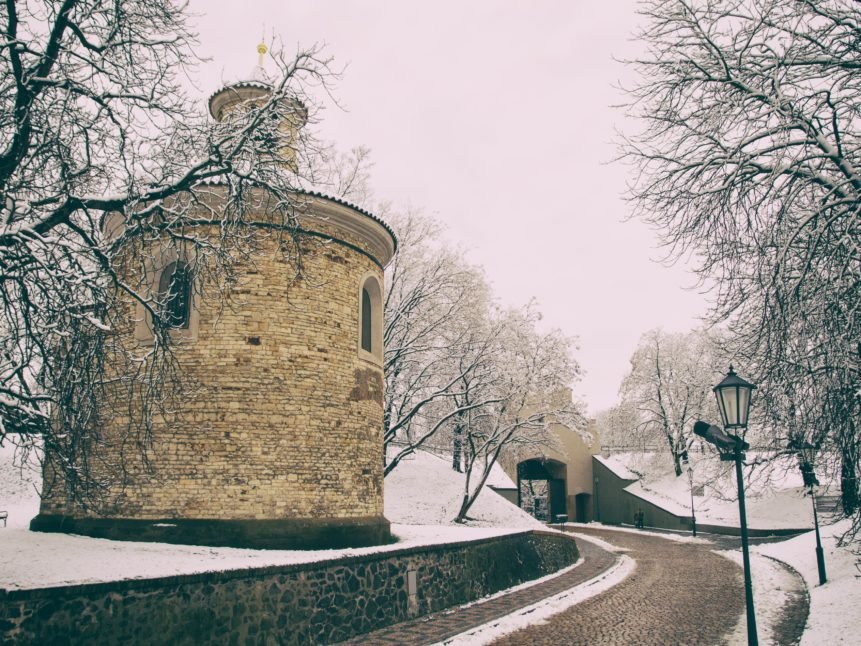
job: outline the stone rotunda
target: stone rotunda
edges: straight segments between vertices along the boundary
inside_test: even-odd
[[[168,291],[178,365],[200,388],[180,412],[181,424],[170,427],[159,419],[154,424],[148,469],[127,451],[125,476],[107,485],[111,505],[96,512],[76,505],[56,476],[47,472],[40,514],[30,524],[33,530],[68,532],[116,539],[269,548],[315,548],[373,545],[392,541],[383,510],[383,269],[395,253],[396,241],[390,227],[369,213],[345,202],[315,193],[299,193],[296,198],[304,274],[311,278],[297,280],[293,257],[282,252],[280,237],[263,238],[252,265],[238,266],[239,280],[229,293],[234,306],[226,308],[195,287],[195,260],[161,248],[152,249],[151,284],[152,293]],[[210,113],[219,122],[234,110],[267,100],[272,90],[266,82],[248,81],[225,87],[209,98]],[[142,305],[127,301],[129,328],[120,332],[122,342],[139,349],[153,343],[149,319]],[[123,452],[128,417],[105,420],[98,460],[107,465]],[[217,211],[228,189],[216,181],[194,189],[200,208]],[[261,190],[251,192],[256,218],[265,220],[272,210],[272,198]],[[303,126],[303,109],[287,111],[300,117],[278,127],[289,130]],[[107,217],[106,232],[123,225],[120,218]]]

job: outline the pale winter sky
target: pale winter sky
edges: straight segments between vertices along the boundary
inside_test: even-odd
[[[631,207],[622,200],[628,170],[612,161],[614,132],[625,121],[621,111],[610,108],[623,98],[613,86],[631,76],[613,57],[631,56],[639,47],[629,39],[638,22],[635,0],[595,1],[438,0],[434,2],[394,2],[383,0],[192,0],[201,39],[200,54],[212,59],[200,69],[199,87],[206,96],[226,80],[233,81],[249,75],[257,61],[255,48],[265,27],[268,41],[274,31],[289,50],[322,42],[345,72],[333,91],[344,110],[331,105],[322,116],[321,135],[345,150],[361,145],[370,147],[375,164],[372,183],[376,199],[420,208],[447,224],[450,239],[468,248],[471,261],[484,267],[501,301],[520,305],[535,296],[548,324],[580,338],[576,358],[587,373],[574,390],[594,413],[615,403],[619,386],[641,333],[656,326],[682,331],[694,327],[707,306],[704,296],[689,288],[695,280],[680,267],[668,268],[654,261],[662,256],[652,233],[639,222],[623,222]]]

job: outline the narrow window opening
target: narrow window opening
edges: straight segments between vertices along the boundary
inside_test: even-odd
[[[158,290],[158,299],[161,315],[168,327],[188,329],[190,318],[191,290],[191,272],[187,262],[177,261],[167,265],[160,276]]]
[[[360,358],[379,364],[383,361],[382,306],[382,296],[379,280],[373,275],[367,275],[362,282],[357,294],[359,302],[358,313],[357,348]]]
[[[361,329],[361,348],[370,353],[372,350],[372,311],[371,298],[367,288],[362,288]]]

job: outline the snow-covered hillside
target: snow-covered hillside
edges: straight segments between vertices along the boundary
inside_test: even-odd
[[[801,475],[791,458],[779,461],[755,464],[744,469],[746,506],[749,527],[759,529],[782,528],[804,528],[812,526],[812,509],[810,499],[802,485]],[[670,456],[665,452],[619,453],[603,459],[604,463],[620,473],[628,473],[640,478],[637,482],[629,486],[627,490],[677,515],[688,516],[691,512],[691,485],[687,472],[676,478]],[[719,462],[715,454],[690,453],[690,466],[693,471],[694,504],[697,523],[738,526],[737,485],[733,462]],[[750,462],[755,462],[752,452],[748,457]]]
[[[0,510],[8,511],[7,528],[27,528],[31,519],[39,512],[39,493],[41,486],[41,475],[34,465],[22,465],[20,461],[15,459],[15,447],[8,442],[0,448]]]
[[[452,525],[460,507],[464,491],[465,476],[452,470],[449,461],[426,452],[420,451],[398,465],[385,481],[385,515],[391,522],[412,525]],[[510,527],[514,528],[533,527],[545,527],[545,525],[486,487],[469,512],[470,526]],[[497,463],[487,482],[514,486]]]

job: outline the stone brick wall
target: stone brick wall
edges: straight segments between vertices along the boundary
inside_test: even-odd
[[[252,261],[237,267],[238,283],[230,289],[228,305],[197,295],[194,302],[197,332],[177,346],[176,355],[182,372],[198,386],[193,396],[184,401],[178,423],[155,423],[149,474],[123,436],[128,418],[110,418],[101,429],[106,440],[99,458],[109,465],[116,464],[123,449],[128,478],[108,492],[114,508],[80,511],[65,499],[62,484],[49,488],[33,529],[64,529],[120,537],[115,528],[96,531],[84,519],[154,520],[285,521],[282,530],[296,534],[326,518],[338,523],[389,526],[383,517],[382,411],[383,375],[381,362],[358,351],[361,282],[370,274],[383,284],[384,245],[395,243],[384,227],[362,212],[331,200],[311,196],[299,220],[302,227],[317,234],[301,236],[303,273],[297,278],[294,249],[285,250],[277,234],[260,240]],[[141,326],[143,308],[129,303],[130,329],[119,331],[124,343],[143,343],[131,328]],[[223,544],[255,544],[241,539]]]
[[[578,557],[576,542],[568,536],[543,532],[525,532],[498,538],[426,548],[407,549],[361,557],[352,557],[315,564],[308,564],[32,590],[0,591],[0,635],[5,643],[30,644],[66,643],[87,644],[228,644],[269,643],[288,644],[331,643],[410,618],[464,603],[555,571],[575,562]]]

